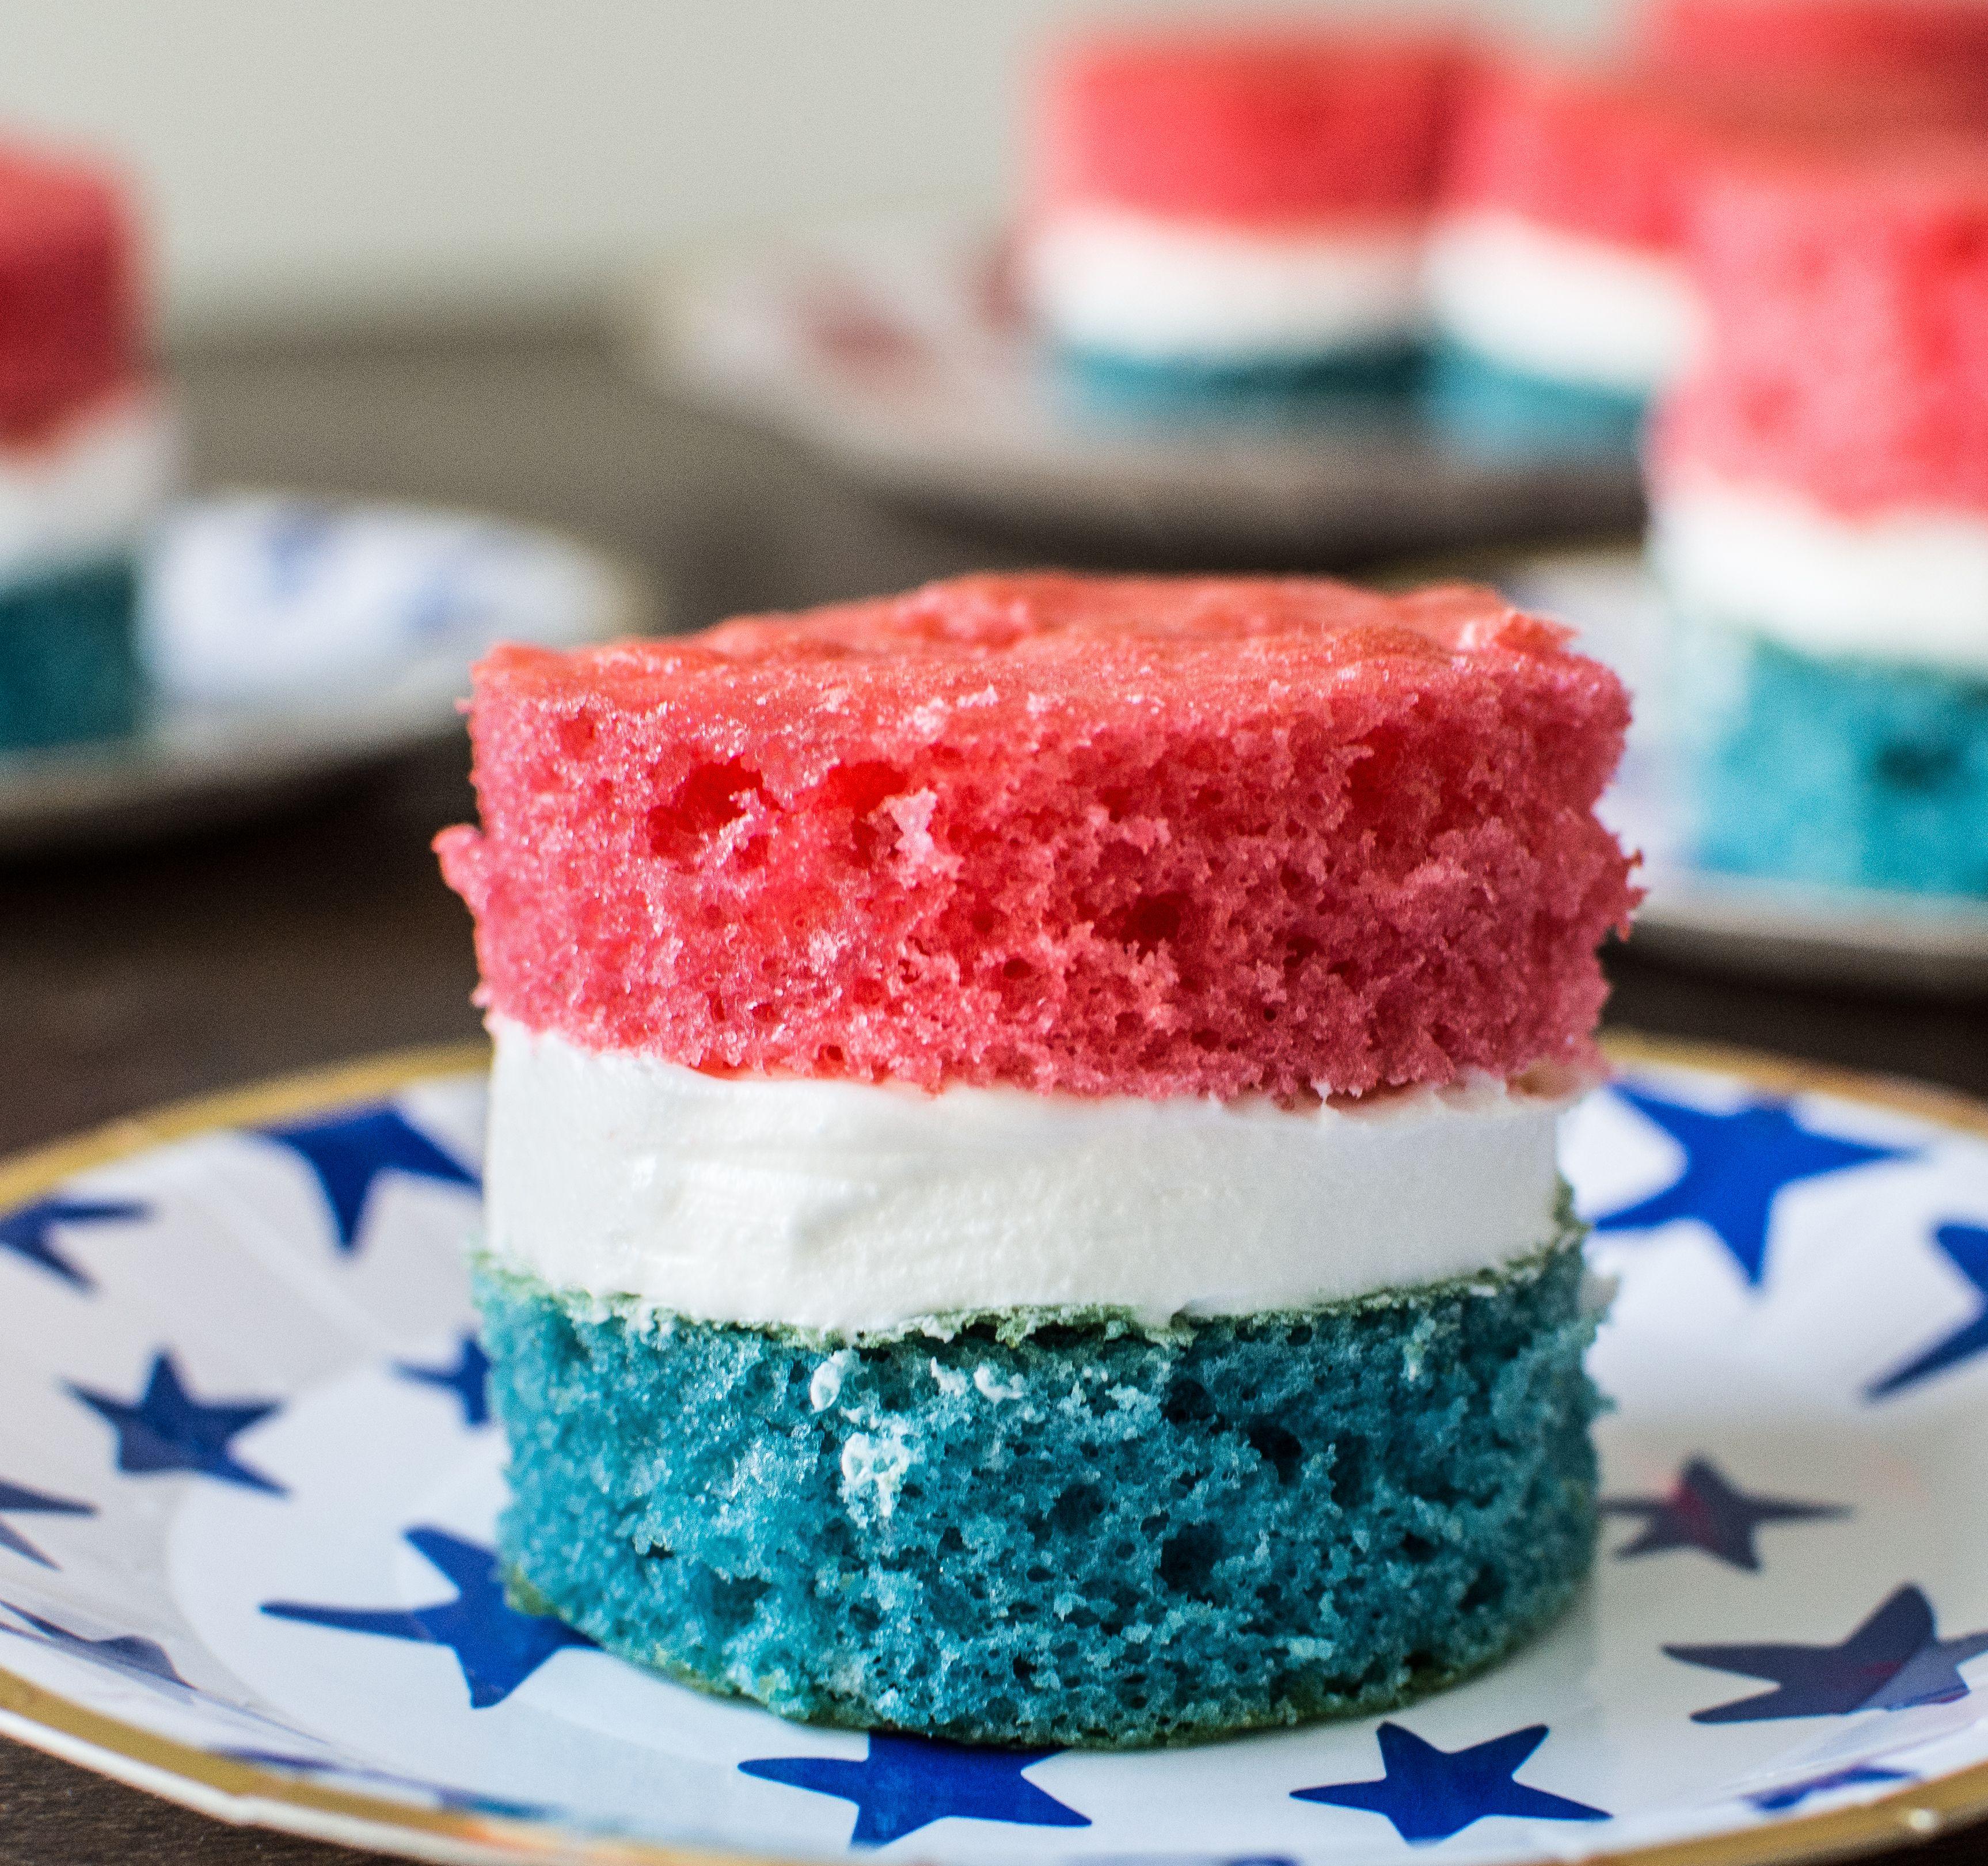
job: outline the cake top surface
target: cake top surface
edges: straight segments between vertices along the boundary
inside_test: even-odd
[[[1840,73],[1865,79],[1882,71],[1925,71],[1964,79],[1970,66],[1976,93],[1988,88],[1988,10],[1976,0],[1657,0],[1641,14],[1638,39],[1650,58],[1681,68],[1761,75],[1777,71]]]
[[[501,649],[477,670],[471,718],[483,825],[440,840],[445,873],[476,914],[484,1001],[496,1013],[591,1048],[631,1050],[698,1069],[1141,1096],[1349,1094],[1582,1060],[1604,990],[1594,948],[1634,904],[1627,860],[1592,810],[1619,753],[1628,705],[1615,677],[1489,591],[1452,587],[1392,597],[1303,580],[1094,579],[1046,573],[968,577],[887,600],[730,623],[698,637],[573,652]]]
[[[1548,657],[1563,652],[1566,631],[1516,610],[1490,590],[1453,584],[1393,597],[1319,579],[1097,577],[1052,572],[965,576],[892,597],[831,605],[797,614],[740,617],[692,637],[628,642],[573,651],[502,646],[483,664],[485,680],[546,695],[594,693],[637,707],[698,685],[733,690],[737,673],[834,685],[856,678],[870,688],[908,682],[931,688],[1019,681],[1046,691],[1074,680],[1089,686],[1099,668],[1161,670],[1192,662],[1224,688],[1260,683],[1276,661],[1321,674],[1389,658],[1442,663],[1454,655],[1494,651]]]
[[[1067,43],[1053,56],[1046,71],[1039,154],[1043,193],[1165,215],[1268,222],[1412,211],[1425,205],[1432,190],[1453,83],[1464,62],[1459,43],[1441,35],[1291,27],[1094,33]]]

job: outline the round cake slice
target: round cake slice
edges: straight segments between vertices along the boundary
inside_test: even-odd
[[[1021,251],[1033,308],[1059,346],[1090,370],[1156,371],[1159,378],[1394,369],[1422,334],[1422,244],[1451,100],[1463,61],[1459,47],[1442,39],[1292,27],[1097,32],[1061,47],[1048,66],[1036,126],[1035,191]]]
[[[134,638],[139,546],[178,476],[177,424],[168,405],[144,380],[135,228],[119,178],[89,161],[0,147],[0,755],[120,735],[133,731],[140,719],[141,681]]]
[[[1988,897],[1988,140],[1976,137],[1797,162],[1733,162],[1709,188],[1697,227],[1697,266],[1712,313],[1708,349],[1658,424],[1650,463],[1652,547],[1681,628],[1680,699],[1701,859],[1719,868],[1829,884]]]
[[[1592,813],[1628,719],[1615,678],[1489,592],[1452,587],[1391,599],[1321,581],[1107,580],[1050,574],[962,579],[897,597],[574,654],[505,648],[478,669],[471,715],[483,824],[440,839],[445,872],[472,908],[496,1056],[478,1296],[512,1462],[501,1548],[519,1597],[640,1663],[803,1719],[993,1743],[1149,1745],[1385,1706],[1492,1662],[1567,1604],[1591,1554],[1595,1479],[1583,1355],[1595,1320],[1554,1149],[1557,1115],[1592,1070],[1599,940],[1634,904],[1627,860]]]

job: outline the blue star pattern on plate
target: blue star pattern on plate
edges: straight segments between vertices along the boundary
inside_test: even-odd
[[[1956,1701],[1969,1693],[1957,1666],[1988,1650],[1988,1631],[1972,1632],[1952,1641],[1938,1638],[1932,1605],[1918,1586],[1900,1587],[1844,1641],[1836,1645],[1780,1644],[1664,1645],[1665,1653],[1684,1662],[1772,1682],[1776,1689],[1694,1712],[1692,1721],[1709,1724],[1854,1712]]]
[[[56,1227],[140,1221],[150,1216],[150,1207],[134,1202],[56,1198],[36,1202],[0,1215],[0,1249],[10,1251],[83,1291],[93,1288],[92,1279],[61,1253],[53,1239]]]
[[[0,1623],[0,1630],[152,1682],[192,1691],[160,1645],[149,1638],[129,1634],[100,1639],[86,1638],[9,1601],[0,1601],[1,1605],[32,1630],[27,1631]]]
[[[0,1548],[8,1549],[43,1567],[53,1569],[56,1565],[4,1520],[8,1514],[36,1513],[87,1516],[95,1515],[95,1506],[86,1502],[56,1496],[0,1479]]]
[[[522,1614],[509,1604],[493,1550],[437,1528],[421,1526],[404,1531],[405,1540],[455,1587],[450,1598],[418,1608],[357,1608],[280,1601],[263,1603],[261,1611],[274,1618],[341,1630],[446,1646],[453,1651],[466,1684],[472,1709],[482,1709],[501,1703],[558,1651],[570,1647],[591,1648],[594,1642],[556,1619]]]
[[[435,1368],[396,1362],[394,1371],[403,1379],[452,1391],[461,1405],[465,1425],[475,1428],[487,1423],[490,1416],[487,1392],[489,1362],[475,1337],[465,1334],[460,1339],[457,1359],[453,1367]]]
[[[863,1761],[814,1756],[743,1760],[738,1767],[749,1776],[850,1800],[857,1806],[851,1844],[879,1847],[944,1817],[958,1817],[1035,1827],[1087,1827],[1089,1819],[1027,1781],[1023,1771],[1057,1751],[972,1749],[931,1741],[872,1733]]]
[[[367,1205],[379,1175],[391,1170],[475,1190],[479,1180],[390,1106],[382,1104],[305,1123],[259,1130],[264,1138],[294,1150],[314,1173],[333,1218],[338,1247],[347,1253],[357,1249]]]
[[[1327,1785],[1293,1791],[1293,1799],[1383,1814],[1404,1840],[1415,1844],[1441,1841],[1489,1816],[1587,1822],[1611,1819],[1608,1812],[1582,1803],[1515,1782],[1513,1776],[1550,1734],[1547,1725],[1531,1726],[1455,1752],[1445,1752],[1396,1723],[1383,1721],[1376,1732],[1385,1775],[1380,1780]]]
[[[1914,1150],[1877,1146],[1817,1133],[1798,1124],[1783,1103],[1754,1103],[1726,1114],[1707,1112],[1634,1089],[1618,1087],[1614,1093],[1676,1141],[1686,1154],[1684,1171],[1670,1185],[1632,1205],[1597,1216],[1594,1227],[1601,1232],[1653,1229],[1678,1219],[1696,1219],[1712,1230],[1740,1269],[1750,1286],[1757,1286],[1763,1279],[1770,1224],[1776,1196],[1788,1185],[1882,1161],[1913,1157]]]
[[[1988,1230],[1957,1222],[1942,1225],[1935,1234],[1935,1241],[1949,1260],[1983,1299],[1973,1319],[1929,1349],[1872,1384],[1866,1394],[1871,1399],[1885,1398],[1988,1350]]]
[[[253,1401],[205,1404],[194,1400],[184,1389],[170,1354],[161,1353],[154,1357],[145,1392],[137,1401],[127,1402],[71,1383],[67,1391],[106,1420],[118,1435],[117,1469],[130,1475],[186,1471],[276,1495],[285,1494],[282,1486],[233,1458],[230,1448],[234,1438],[279,1410],[279,1401]]]
[[[1746,1797],[1748,1803],[1760,1812],[1770,1814],[1786,1812],[1816,1795],[1858,1785],[1911,1780],[1914,1778],[1903,1771],[1858,1763]]]
[[[1732,1486],[1710,1460],[1696,1457],[1687,1463],[1669,1494],[1665,1498],[1604,1498],[1599,1506],[1604,1513],[1641,1517],[1645,1526],[1634,1538],[1615,1552],[1618,1560],[1685,1547],[1698,1549],[1736,1568],[1757,1572],[1760,1564],[1755,1540],[1758,1527],[1769,1523],[1839,1519],[1851,1513],[1847,1506],[1748,1494]]]

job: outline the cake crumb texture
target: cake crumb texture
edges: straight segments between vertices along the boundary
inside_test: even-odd
[[[1587,1430],[1597,1403],[1581,1363],[1594,1328],[1572,1236],[1497,1274],[1306,1313],[1206,1323],[1158,1338],[1094,1320],[1004,1341],[991,1326],[833,1350],[794,1334],[653,1318],[569,1296],[485,1263],[477,1279],[496,1406],[510,1438],[512,1498],[499,1537],[521,1598],[560,1615],[622,1657],[806,1721],[1007,1744],[1151,1745],[1384,1709],[1492,1662],[1567,1604],[1592,1556],[1596,1466]]]
[[[1689,718],[1695,846],[1706,865],[1732,872],[1786,877],[1820,884],[1988,898],[1988,681],[1932,669],[1888,666],[1854,658],[1817,658],[1716,623],[1685,623],[1680,630],[1681,675],[1695,698]]]
[[[1697,272],[1709,309],[1706,351],[1656,431],[1655,468],[1657,485],[1702,468],[1736,482],[1798,488],[1837,513],[1852,517],[1903,507],[1988,513],[1988,136],[1930,140],[1907,151],[1797,164],[1735,161],[1708,184],[1694,229]]]
[[[694,1067],[1139,1095],[1350,1093],[1583,1058],[1605,990],[1594,948],[1635,902],[1626,858],[1591,810],[1618,758],[1628,706],[1615,677],[1490,592],[1453,587],[1389,598],[1322,581],[1102,580],[1046,574],[968,578],[887,600],[731,624],[700,637],[576,652],[502,648],[478,669],[471,715],[483,828],[445,833],[444,869],[475,913],[485,1003],[591,1049],[633,1049]]]

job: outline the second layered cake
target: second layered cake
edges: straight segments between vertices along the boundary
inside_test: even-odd
[[[479,670],[472,717],[483,825],[441,839],[447,874],[472,906],[496,1054],[479,1298],[512,1462],[501,1547],[520,1596],[637,1661],[805,1719],[1002,1743],[1149,1744],[1390,1705],[1495,1660],[1567,1603],[1591,1556],[1594,1478],[1580,1241],[1554,1167],[1555,1118],[1591,1067],[1598,939],[1633,904],[1625,857],[1591,811],[1618,755],[1628,708],[1614,677],[1486,591],[1384,599],[1327,583],[1097,580],[1045,576],[965,580],[890,600],[731,624],[700,637],[568,654],[505,649]]]

